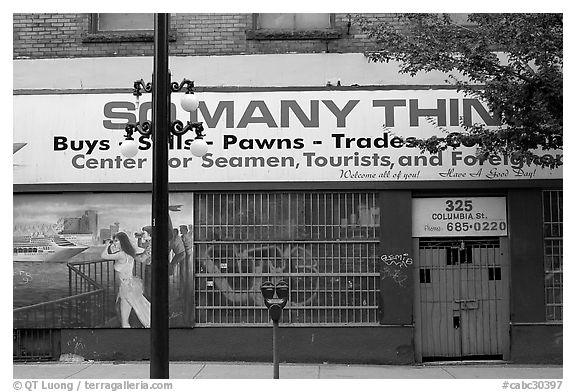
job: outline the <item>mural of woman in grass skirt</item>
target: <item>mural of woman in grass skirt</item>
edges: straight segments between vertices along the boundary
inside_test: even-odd
[[[144,327],[150,328],[150,302],[144,297],[142,280],[133,274],[135,251],[127,235],[123,232],[118,232],[113,237],[113,242],[104,249],[101,255],[102,258],[108,260],[114,260],[114,269],[118,275],[121,282],[116,300],[120,302],[121,323],[123,328],[130,328],[129,317],[133,308],[138,318]]]

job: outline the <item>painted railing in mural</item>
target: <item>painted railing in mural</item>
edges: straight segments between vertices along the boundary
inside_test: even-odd
[[[67,264],[68,272],[69,296],[16,309],[13,311],[14,328],[59,328],[82,327],[104,327],[111,326],[111,320],[116,316],[114,307],[116,280],[113,268],[113,261],[105,260],[71,262]],[[143,268],[135,268],[138,276],[143,276]]]
[[[68,262],[68,271],[69,296],[62,298],[19,308],[13,310],[13,328],[17,329],[38,328],[76,328],[120,327],[116,306],[116,299],[118,280],[115,274],[113,260],[94,260],[90,261]],[[171,301],[171,325],[180,326],[183,313],[182,304],[178,302],[175,294],[180,292],[185,285],[184,272],[184,266],[180,266],[171,277],[170,284],[170,295],[175,298],[174,305]],[[140,263],[135,263],[134,274],[142,280],[150,281],[145,272],[146,266]],[[145,284],[145,294],[149,299],[150,287]]]
[[[66,328],[103,326],[105,322],[105,316],[107,289],[102,280],[98,281],[86,273],[88,265],[102,262],[81,262],[68,264],[69,278],[69,296],[16,309],[13,312],[13,327],[18,329],[33,328]]]
[[[95,303],[92,309],[94,315],[94,319],[84,318],[82,326],[87,327],[108,327],[113,326],[113,319],[116,315],[114,307],[115,297],[116,278],[113,267],[114,260],[96,260],[92,261],[73,262],[68,263],[69,275],[69,291],[71,296],[76,295],[91,294],[95,296],[101,294],[94,292],[94,287],[98,287],[102,291],[101,295],[102,299],[102,303]]]

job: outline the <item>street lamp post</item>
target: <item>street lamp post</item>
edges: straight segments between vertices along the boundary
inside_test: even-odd
[[[152,88],[153,159],[152,190],[152,225],[153,229],[152,244],[151,325],[150,379],[169,379],[169,317],[168,274],[169,240],[168,201],[168,142],[170,115],[170,96],[168,88],[170,81],[168,65],[168,37],[169,19],[168,14],[155,14],[154,23],[154,58]]]
[[[168,63],[168,40],[169,14],[154,14],[154,58],[152,83],[146,84],[141,79],[134,82],[133,94],[138,100],[143,91],[152,93],[152,121],[126,125],[126,139],[121,146],[121,151],[125,156],[132,157],[138,152],[139,147],[133,136],[135,131],[145,136],[152,136],[152,153],[153,157],[152,180],[152,247],[151,251],[152,265],[151,300],[150,379],[169,379],[169,316],[168,275],[169,240],[171,234],[169,229],[168,156],[168,142],[170,135],[182,135],[190,130],[196,131],[196,137],[189,147],[192,153],[197,156],[203,156],[207,151],[207,145],[202,139],[203,125],[199,122],[183,124],[180,120],[170,121],[171,92],[177,92],[186,86],[187,90],[181,104],[184,109],[191,112],[197,109],[199,103],[193,94],[194,83],[186,79],[179,83],[172,83]]]

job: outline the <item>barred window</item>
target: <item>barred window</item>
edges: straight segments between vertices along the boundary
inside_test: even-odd
[[[283,324],[309,325],[376,324],[377,320],[379,281],[376,256],[380,226],[377,193],[338,193],[306,192],[272,193],[198,193],[195,198],[194,237],[196,255],[194,269],[195,325],[266,324],[270,320],[259,289],[264,281],[276,282],[283,280],[289,284],[289,299],[282,316]]]
[[[545,289],[546,311],[546,319],[550,321],[559,321],[563,320],[563,216],[563,192],[560,190],[543,191],[544,250],[545,249],[544,259],[545,265]]]

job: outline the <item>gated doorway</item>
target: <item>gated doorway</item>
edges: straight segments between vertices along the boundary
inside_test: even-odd
[[[417,361],[491,359],[509,359],[509,261],[506,237],[469,237],[465,238],[414,238],[415,270],[415,345]]]

